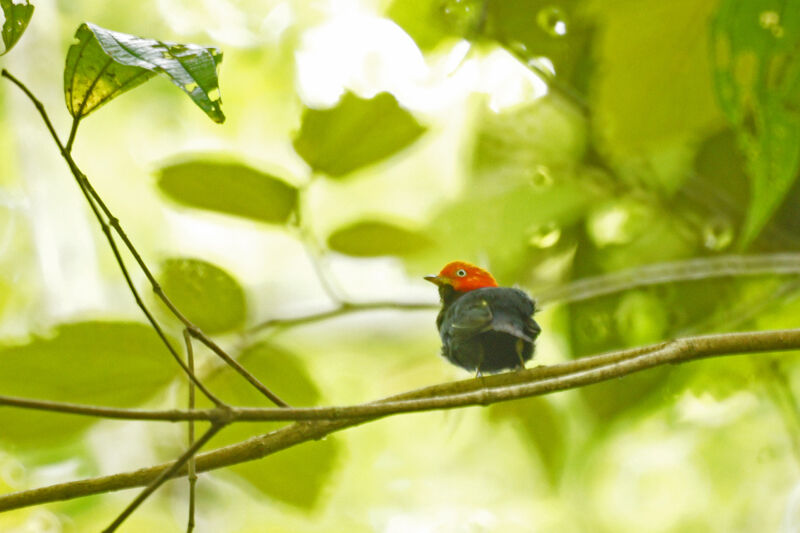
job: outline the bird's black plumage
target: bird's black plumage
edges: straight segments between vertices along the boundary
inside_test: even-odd
[[[454,364],[467,370],[482,373],[494,373],[510,369],[523,368],[525,363],[533,357],[534,343],[541,329],[532,316],[535,311],[535,302],[524,292],[516,288],[498,287],[486,287],[464,292],[455,291],[451,285],[440,285],[439,290],[443,306],[436,320],[442,342],[442,355]]]

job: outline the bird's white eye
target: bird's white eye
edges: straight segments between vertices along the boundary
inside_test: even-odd
[[[465,277],[467,274],[466,270],[462,269],[459,269],[456,273],[457,276],[460,277]]]

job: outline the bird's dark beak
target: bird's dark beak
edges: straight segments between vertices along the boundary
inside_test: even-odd
[[[424,279],[438,286],[441,286],[449,284],[447,280],[444,278],[440,276],[436,275],[426,275],[428,276],[424,276]]]

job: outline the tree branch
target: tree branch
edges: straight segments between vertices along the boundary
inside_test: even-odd
[[[306,421],[299,422],[266,434],[196,456],[196,471],[202,472],[258,459],[304,442],[321,438],[334,432],[393,414],[465,407],[471,405],[484,405],[576,388],[616,378],[665,364],[676,364],[715,356],[793,350],[800,350],[800,329],[718,334],[684,338],[650,346],[618,351],[575,360],[567,363],[432,386],[371,403],[352,406],[296,409],[269,409],[272,413],[307,417]],[[59,484],[0,496],[0,511],[145,485],[169,469],[168,464],[154,466],[130,472]],[[232,408],[234,420],[253,420],[269,410],[248,408]],[[176,476],[187,475],[184,468],[172,473]],[[327,419],[311,421],[311,417]]]
[[[541,305],[578,302],[643,287],[677,282],[729,277],[744,277],[764,275],[800,275],[800,253],[776,253],[754,256],[728,255],[652,264],[577,280],[566,284],[541,288],[536,291],[536,302]],[[439,303],[425,303],[380,301],[376,302],[344,302],[330,310],[298,317],[269,319],[252,327],[246,334],[253,334],[268,328],[287,328],[309,324],[353,313],[375,310],[438,310]]]
[[[726,277],[739,277],[765,275],[800,275],[800,253],[776,253],[753,256],[739,255],[724,255],[652,264],[582,279],[563,285],[552,287],[546,287],[537,291],[537,302],[544,303],[556,302],[571,303],[648,286],[685,281],[690,281]]]
[[[132,294],[135,301],[167,349],[183,371],[214,404],[219,406],[223,403],[205,387],[188,368],[183,362],[175,349],[169,341],[160,325],[144,304],[132,280],[109,227],[92,198],[87,187],[88,182],[72,160],[68,150],[64,146],[55,130],[43,105],[21,81],[3,69],[0,75],[8,79],[20,89],[29,99],[38,111],[61,154],[67,161],[79,187],[97,220],[107,240],[128,287]],[[77,118],[73,123],[73,127],[70,136],[73,141],[78,122]]]
[[[298,317],[269,319],[254,326],[248,330],[246,334],[253,334],[265,329],[274,328],[286,328],[318,322],[354,313],[376,310],[405,310],[409,311],[426,310],[430,311],[436,310],[441,306],[437,303],[424,303],[379,301],[381,302],[342,302],[336,307],[330,310]]]
[[[110,231],[109,226],[117,233],[150,283],[156,295],[182,323],[191,334],[209,348],[275,404],[284,407],[289,406],[214,342],[185,316],[166,295],[150,270],[116,218],[72,158],[71,149],[80,119],[74,118],[67,149],[62,143],[55,130],[43,105],[22,82],[3,69],[1,74],[17,86],[31,101],[38,111],[64,159],[96,216],[111,247],[118,264],[137,303],[182,369],[189,375],[201,391],[215,404],[220,405],[220,401],[214,396],[190,373],[178,354],[168,341],[157,323],[139,296],[124,264]],[[109,222],[104,220],[98,211],[98,206]]]
[[[171,478],[195,456],[196,452],[210,440],[217,433],[225,426],[214,424],[193,444],[175,461],[157,475],[105,530],[104,528],[103,533],[113,533],[124,521],[131,514],[154,492],[165,482]]]

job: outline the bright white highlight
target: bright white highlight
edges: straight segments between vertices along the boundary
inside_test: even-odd
[[[328,22],[306,32],[296,56],[298,93],[306,104],[313,107],[329,107],[334,105],[345,91],[349,90],[363,97],[370,97],[381,91],[392,92],[404,106],[417,111],[436,113],[451,109],[476,91],[489,95],[489,106],[496,111],[541,97],[547,93],[547,86],[538,76],[504,49],[497,48],[487,54],[470,56],[470,43],[466,41],[455,42],[449,50],[424,57],[412,39],[394,22],[377,16],[362,14],[348,14],[333,18]],[[543,59],[539,66],[547,70],[552,69],[552,64]]]

